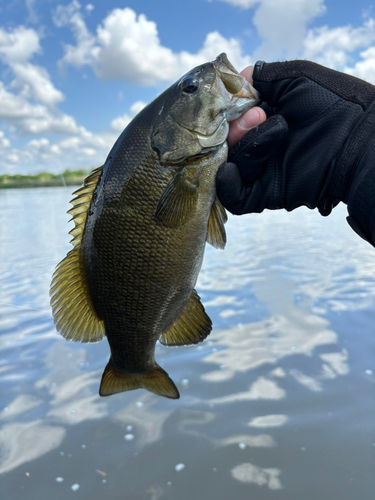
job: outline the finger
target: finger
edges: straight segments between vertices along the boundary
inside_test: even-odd
[[[241,215],[245,213],[244,206],[247,195],[251,193],[251,186],[244,186],[241,179],[237,166],[232,163],[224,163],[218,170],[216,178],[216,188],[218,197],[225,208],[235,215]]]
[[[252,129],[237,143],[229,150],[228,161],[236,163],[240,170],[244,181],[249,182],[253,182],[255,177],[258,175],[258,170],[280,145],[287,133],[288,129],[287,121],[280,115],[274,115],[257,127]]]
[[[229,132],[227,140],[228,144],[230,148],[235,144],[251,129],[259,125],[265,121],[267,117],[265,112],[262,108],[258,107],[254,107],[249,110],[243,115],[229,124]]]
[[[255,66],[248,66],[241,71],[240,74],[245,77],[245,78],[251,85],[253,82],[253,78],[252,78],[254,67]]]
[[[240,174],[237,167],[234,163],[224,163],[219,169],[216,178],[216,188],[219,199],[225,208],[235,215],[240,215],[252,212],[262,212],[265,208],[261,185],[258,181],[253,184],[243,184]]]

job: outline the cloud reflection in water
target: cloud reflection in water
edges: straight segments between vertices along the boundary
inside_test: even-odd
[[[12,423],[4,425],[0,431],[0,444],[3,457],[0,464],[0,474],[10,471],[23,464],[31,461],[42,456],[60,445],[66,435],[66,430],[60,426],[45,425],[41,419],[25,423]]]
[[[269,489],[274,490],[278,490],[283,488],[282,484],[278,476],[279,476],[281,471],[276,468],[262,468],[252,464],[253,463],[244,463],[239,465],[232,469],[231,473],[233,477],[239,481],[246,483],[254,483],[260,486],[267,485]]]
[[[368,387],[373,384],[373,364],[371,350],[343,341],[353,337],[336,321],[343,312],[365,310],[365,329],[373,322],[371,305],[375,303],[375,265],[373,250],[345,228],[344,209],[329,218],[334,221],[325,227],[325,219],[304,209],[292,214],[264,214],[260,217],[229,218],[227,248],[223,253],[209,248],[197,288],[215,327],[209,339],[197,347],[170,349],[157,345],[157,358],[180,387],[182,399],[171,402],[139,390],[104,399],[97,396],[101,374],[109,356],[106,342],[91,347],[68,343],[55,332],[48,303],[48,287],[53,267],[69,249],[65,214],[71,189],[0,194],[9,211],[0,211],[1,228],[8,228],[2,248],[0,295],[0,382],[1,386],[0,421],[0,471],[12,492],[23,474],[22,464],[33,462],[34,471],[42,471],[38,483],[52,499],[57,488],[79,483],[84,497],[101,500],[108,485],[115,496],[153,499],[162,498],[255,498],[283,488],[288,499],[302,498],[293,492],[294,485],[310,484],[318,478],[310,464],[324,467],[333,492],[341,485],[344,471],[349,472],[348,455],[362,459],[354,474],[370,483],[366,468],[371,461],[373,408]],[[326,418],[333,405],[340,410],[341,421]],[[29,491],[33,498],[41,498],[35,482]],[[332,463],[337,461],[341,476],[336,480]],[[106,487],[95,469],[106,472]],[[174,469],[180,462],[186,466],[180,473]],[[30,219],[43,222],[42,227],[30,224]],[[57,485],[54,478],[62,476],[65,482]],[[352,417],[360,411],[361,422]],[[363,377],[354,378],[362,369]],[[312,498],[306,488],[306,500]]]

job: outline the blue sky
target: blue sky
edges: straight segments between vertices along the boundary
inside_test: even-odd
[[[148,102],[189,69],[225,51],[233,64],[240,70],[259,59],[270,61],[305,58],[357,76],[375,84],[375,4],[364,0],[213,0],[162,0],[94,1],[86,2],[54,0],[0,0],[0,173],[34,173],[41,171],[61,172],[66,169],[93,168],[102,164],[112,144],[131,118]]]

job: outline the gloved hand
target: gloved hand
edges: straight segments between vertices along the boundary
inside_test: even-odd
[[[228,162],[219,169],[217,176],[217,192],[220,200],[229,211],[235,214],[261,212],[266,208],[292,210],[302,205],[312,208],[318,208],[322,215],[328,215],[339,201],[347,203],[350,215],[348,221],[356,232],[374,245],[375,234],[375,86],[346,74],[340,73],[308,61],[292,61],[281,63],[256,63],[253,74],[253,85],[261,94],[268,120],[251,130],[230,150]]]

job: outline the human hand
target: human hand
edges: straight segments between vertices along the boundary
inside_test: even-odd
[[[304,204],[310,208],[317,208],[326,216],[339,201],[347,202],[354,179],[362,165],[360,145],[363,145],[363,137],[370,135],[360,125],[366,122],[369,108],[375,98],[375,87],[354,77],[328,69],[308,61],[292,61],[283,63],[257,64],[254,71],[254,86],[267,104],[268,119],[264,122],[259,114],[259,124],[245,134],[230,150],[228,163],[221,167],[217,176],[217,191],[220,200],[229,211],[236,214],[262,211],[266,208],[291,210]],[[238,123],[233,123],[229,137],[230,145],[243,134]],[[362,136],[355,135],[362,130]]]

